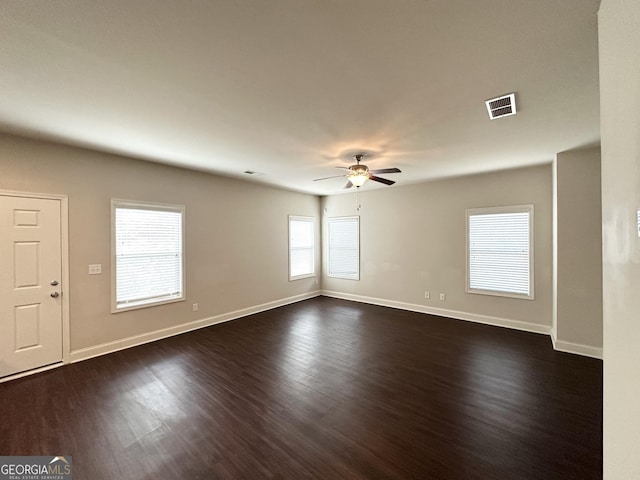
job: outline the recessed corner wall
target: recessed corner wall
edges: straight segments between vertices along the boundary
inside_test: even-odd
[[[553,163],[554,179],[554,224],[555,228],[554,263],[554,341],[557,349],[601,357],[602,341],[602,226],[601,201],[600,147],[560,152]]]
[[[319,199],[315,196],[296,193],[233,179],[50,143],[0,134],[0,189],[26,192],[63,194],[68,196],[70,259],[70,327],[71,353],[82,352],[89,356],[180,332],[184,328],[195,328],[317,294],[319,289],[314,277],[291,282],[288,278],[288,214],[318,217]],[[186,205],[186,301],[114,314],[110,314],[110,198]],[[102,264],[102,275],[88,275],[88,264]],[[320,252],[316,257],[316,271],[320,270]],[[192,311],[192,303],[200,304],[197,312]]]
[[[360,214],[361,244],[361,281],[337,279],[323,276],[323,291],[329,294],[381,303],[393,306],[540,332],[549,333],[551,325],[552,283],[552,233],[551,229],[552,201],[552,172],[550,163],[539,166],[449,179],[413,185],[367,190],[365,185],[360,193],[361,210],[357,211],[356,194],[323,197],[322,202],[324,226],[328,217]],[[528,300],[466,293],[465,210],[469,208],[534,204],[535,300]],[[430,291],[431,299],[425,299],[424,291]],[[439,301],[439,293],[445,293],[445,301]]]

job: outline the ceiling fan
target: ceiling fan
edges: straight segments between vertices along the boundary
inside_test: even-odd
[[[314,179],[314,181],[319,181],[333,178],[344,177],[348,180],[344,188],[348,189],[354,186],[357,188],[361,187],[367,180],[371,180],[388,185],[393,185],[395,181],[375,176],[372,174],[401,173],[401,170],[397,168],[388,168],[371,170],[365,165],[360,163],[365,154],[357,154],[352,157],[356,160],[356,164],[346,167],[336,167],[347,170],[346,174]]]

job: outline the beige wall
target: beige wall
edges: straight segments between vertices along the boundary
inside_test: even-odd
[[[590,148],[559,153],[553,163],[555,192],[555,209],[554,282],[556,286],[554,312],[554,333],[556,337],[556,348],[586,349],[585,353],[601,355],[602,339],[602,226],[600,184],[600,148]]]
[[[323,277],[323,290],[422,307],[425,311],[443,309],[441,313],[461,317],[487,316],[480,321],[508,320],[510,326],[549,332],[551,325],[552,291],[551,287],[552,241],[551,223],[552,187],[551,164],[541,166],[444,180],[427,183],[370,190],[363,189],[360,193],[361,211],[356,212],[356,194],[348,194],[322,198],[323,222],[328,217],[360,214],[361,235],[361,281],[355,281]],[[535,301],[465,293],[466,266],[465,245],[465,208],[522,204],[535,204]],[[431,292],[431,300],[424,299],[425,289]],[[446,301],[440,301],[438,297],[441,292],[446,294]]]
[[[640,3],[636,0],[602,0],[599,17],[602,160],[603,273],[604,359],[604,478],[608,480],[640,479],[640,328],[640,241],[637,230],[636,212],[640,205],[640,56],[638,52],[640,44]]]
[[[546,165],[404,186],[359,192],[362,209],[356,212],[356,195],[349,194],[323,198],[285,191],[238,180],[81,149],[0,134],[0,189],[69,195],[70,230],[70,310],[72,351],[133,337],[318,291],[317,279],[287,280],[287,214],[321,216],[325,227],[329,216],[359,215],[361,219],[361,281],[322,277],[322,290],[351,298],[541,332],[551,331],[554,305],[552,282],[552,165]],[[110,198],[186,204],[187,302],[110,314]],[[465,208],[528,204],[535,204],[535,301],[465,293]],[[597,265],[591,265],[587,273],[578,260],[597,255],[597,241],[585,243],[579,254],[569,257],[576,237],[583,238],[585,227],[594,235],[597,225],[591,216],[587,227],[575,219],[573,213],[582,212],[584,204],[574,204],[580,194],[591,203],[587,210],[596,210],[597,149],[559,154],[562,175],[557,197],[561,200],[559,246],[566,263],[559,262],[560,279],[582,280],[583,289],[575,289],[570,281],[559,281],[557,305],[561,320],[555,330],[559,341],[600,347],[601,325],[598,320]],[[88,276],[88,264],[102,263],[103,275]],[[200,305],[199,312],[191,312],[192,302]],[[446,301],[439,301],[439,293],[446,293]],[[424,291],[431,291],[430,300],[424,299]],[[320,272],[320,250],[316,269]]]
[[[122,339],[319,290],[313,278],[288,282],[288,213],[318,217],[319,199],[315,196],[289,192],[232,179],[59,145],[0,135],[0,189],[67,195],[69,200],[70,286],[71,351]],[[186,205],[186,287],[187,301],[115,314],[110,313],[110,198],[181,204]],[[103,275],[88,276],[88,264],[102,263]],[[191,304],[199,303],[199,312],[192,312]],[[318,251],[316,272],[320,267],[320,255]]]

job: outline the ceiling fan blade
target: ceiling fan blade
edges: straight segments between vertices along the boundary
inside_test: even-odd
[[[312,181],[319,181],[329,179],[343,177],[345,177],[345,175],[337,175],[333,176],[326,177],[315,179]]]
[[[353,183],[352,185],[351,181],[348,181],[344,188],[344,189],[348,189],[353,187]]]
[[[381,169],[369,170],[369,172],[374,174],[391,173],[401,173],[401,170],[397,168],[383,168],[385,169]]]
[[[397,182],[383,178],[370,175],[369,177],[369,181],[370,180],[382,183],[388,185],[392,185]]]

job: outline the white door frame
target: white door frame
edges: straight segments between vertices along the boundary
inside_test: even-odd
[[[62,364],[66,364],[70,363],[70,332],[69,309],[69,262],[68,209],[68,199],[67,195],[47,194],[6,190],[0,189],[0,195],[5,196],[59,200],[61,208],[61,265],[62,269],[61,276],[62,324],[62,353],[63,355]],[[23,372],[0,379],[0,383],[54,368],[62,365],[58,363],[52,365]]]

